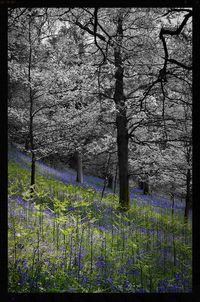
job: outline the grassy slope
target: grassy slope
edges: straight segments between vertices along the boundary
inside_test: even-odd
[[[9,155],[9,257],[9,292],[16,292],[145,292],[187,292],[191,290],[191,224],[184,226],[179,214],[180,210],[175,211],[173,218],[168,210],[168,205],[155,201],[159,207],[150,206],[151,202],[135,190],[136,199],[132,200],[132,209],[127,213],[120,213],[117,208],[118,204],[118,197],[108,193],[100,202],[100,192],[103,184],[101,179],[86,176],[84,187],[75,186],[75,173],[69,170],[63,171],[52,169],[42,164],[37,165],[37,181],[35,194],[31,202],[29,194],[30,163],[27,157],[16,151]]]
[[[98,192],[102,192],[104,180],[98,177],[91,176],[85,175],[84,178],[84,183],[80,184],[76,182],[76,172],[71,169],[56,169],[40,162],[36,163],[38,173],[41,175],[45,175],[49,178],[53,178],[61,181],[66,184],[78,185],[84,188],[91,188]],[[143,195],[142,190],[135,188],[130,188],[130,195],[131,199],[137,198],[137,204],[145,204],[150,205],[156,207],[153,209],[161,208],[169,213],[171,209],[172,203],[167,197],[160,196],[154,192],[152,195]],[[30,171],[30,158],[26,155],[15,149],[11,149],[9,153],[9,159],[14,161],[19,164],[23,168]],[[184,204],[180,199],[175,201],[174,210],[178,213],[183,216]],[[111,189],[106,188],[106,193],[112,193]]]

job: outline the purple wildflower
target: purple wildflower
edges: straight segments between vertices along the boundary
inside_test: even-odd
[[[25,286],[28,279],[28,273],[26,270],[23,274],[22,272],[22,277],[20,281],[20,284],[23,288]]]
[[[102,268],[106,266],[106,265],[105,261],[99,260],[94,264],[99,268]]]
[[[82,279],[82,286],[85,287],[88,282],[89,281],[87,276],[83,276]]]

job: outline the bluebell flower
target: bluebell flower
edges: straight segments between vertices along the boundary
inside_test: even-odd
[[[65,247],[61,246],[60,249],[60,251],[65,251],[67,249]]]
[[[85,266],[84,263],[85,262],[80,261],[79,264],[79,269],[82,270],[83,270]]]
[[[157,291],[160,293],[165,293],[166,292],[166,288],[164,286],[160,286],[160,288],[159,286]]]
[[[22,279],[20,281],[20,285],[24,287],[25,286],[28,279],[28,273],[26,270],[22,275]]]
[[[99,268],[104,268],[106,265],[105,261],[101,260],[99,260],[94,264]]]
[[[126,240],[127,238],[127,236],[124,232],[122,236],[123,240]]]
[[[84,257],[84,253],[80,252],[82,253],[79,253],[79,259],[85,258]]]
[[[69,212],[70,211],[73,211],[77,209],[71,205],[68,207]]]
[[[47,287],[49,288],[55,288],[56,287],[56,283],[54,282]]]
[[[54,214],[50,209],[46,209],[45,208],[44,213],[50,216],[54,216]],[[50,222],[49,221],[49,223],[50,223]]]
[[[17,196],[16,199],[18,205],[25,205],[26,202],[23,200],[21,196]]]
[[[106,232],[106,228],[103,226],[97,226],[96,228],[101,231],[104,232]]]
[[[22,264],[23,268],[29,269],[28,268],[28,264],[26,259],[24,259],[23,261],[22,259]]]
[[[129,286],[129,282],[126,280],[124,280],[123,288],[127,289]]]
[[[89,246],[91,246],[93,244],[93,240],[90,240],[89,242]]]
[[[82,279],[82,286],[85,287],[89,280],[87,276],[83,276]]]
[[[111,277],[107,277],[106,279],[106,283],[114,284],[113,283],[113,279],[112,281]]]
[[[103,281],[101,277],[102,276],[98,276],[96,280],[94,281],[94,285],[100,285],[104,282]]]
[[[132,269],[131,272],[131,274],[135,276],[136,277],[138,277],[140,274],[139,270],[135,269]]]
[[[32,279],[30,279],[29,283],[30,289],[33,289],[34,287],[34,280]]]

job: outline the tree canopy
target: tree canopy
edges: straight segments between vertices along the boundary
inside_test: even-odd
[[[79,152],[83,160],[83,167],[92,173],[100,176],[104,175],[109,161],[109,174],[115,175],[116,166],[118,166],[119,189],[119,199],[121,207],[127,210],[129,206],[129,179],[148,182],[153,190],[163,189],[165,193],[180,196],[186,200],[186,218],[191,200],[192,112],[192,8],[136,8],[132,7],[114,8],[81,8],[21,8],[9,9],[8,36],[8,74],[9,80],[8,111],[9,139],[31,155],[33,160],[58,154],[63,156]],[[34,175],[30,184],[34,185]]]

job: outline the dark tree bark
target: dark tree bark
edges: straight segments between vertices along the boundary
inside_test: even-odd
[[[185,203],[184,220],[186,224],[188,221],[189,215],[189,211],[191,203],[191,190],[190,186],[191,180],[191,173],[190,169],[187,170],[186,183],[186,194]]]
[[[138,181],[138,183],[139,189],[143,190],[143,194],[145,195],[150,194],[149,182],[148,175],[149,174],[145,174],[143,177],[142,175],[143,179]]]
[[[172,217],[174,215],[174,211],[175,199],[174,193],[171,193],[172,209]]]
[[[107,187],[112,189],[113,185],[113,177],[110,173],[110,175],[108,175],[108,180]]]
[[[31,155],[31,187],[30,191],[32,195],[33,191],[33,187],[35,184],[35,159],[36,161],[34,150],[34,145],[33,126],[33,97],[31,85],[31,73],[32,55],[32,49],[31,30],[31,22],[32,22],[31,18],[32,18],[30,14],[29,19],[29,52],[28,71],[28,79],[30,87],[29,88],[29,97],[30,105],[29,114],[30,118],[29,131],[30,147]]]
[[[123,209],[127,209],[130,207],[129,194],[129,190],[128,169],[128,135],[127,126],[126,128],[127,123],[126,118],[123,117],[123,114],[122,116],[118,115],[117,118],[117,137],[118,153],[119,173],[119,200],[120,204]]]
[[[150,194],[149,186],[149,182],[148,175],[145,175],[145,179],[143,183],[143,192],[145,195]]]
[[[122,25],[123,17],[120,11],[119,13],[117,23],[116,39],[116,43],[112,42],[112,46],[114,46],[114,54],[115,76],[115,84],[114,99],[116,107],[118,111],[116,119],[117,133],[118,158],[119,176],[119,199],[120,207],[127,211],[130,208],[129,191],[128,166],[128,142],[129,138],[128,131],[128,123],[126,115],[126,110],[124,94],[123,89],[123,62],[122,57],[123,35],[123,27]],[[82,25],[77,19],[76,24],[82,29],[86,30],[90,34],[94,36],[94,42],[97,47],[101,52],[103,56],[103,60],[102,64],[106,62],[106,56],[102,48],[98,45],[97,36],[101,41],[106,42],[106,38],[101,34],[97,33],[98,13],[98,8],[94,8],[94,29],[93,31],[87,26]]]
[[[104,185],[102,190],[101,199],[103,198],[106,186],[108,185],[109,172],[110,164],[111,154],[109,153],[107,161],[105,174],[104,179]]]
[[[32,152],[31,165],[31,186],[35,184],[35,160],[36,162],[35,154],[36,153]]]
[[[150,193],[149,190],[149,184],[146,182],[144,182],[144,190],[143,188],[144,192],[143,190],[144,195],[146,195]]]
[[[35,163],[36,159],[34,149],[34,145],[33,128],[33,117],[31,116],[32,111],[33,101],[32,97],[31,97],[30,98],[30,129],[29,135],[30,137],[30,141],[31,157],[31,186],[34,186],[35,184]],[[31,187],[31,193],[33,193],[33,187]],[[31,93],[30,92],[30,97],[31,95]]]
[[[105,176],[104,183],[101,195],[101,200],[102,200],[104,195],[105,189],[107,185],[107,179]]]
[[[116,169],[114,179],[113,188],[113,192],[115,195],[116,191],[117,180],[118,174],[118,167],[116,164]]]
[[[173,218],[174,213],[175,199],[175,186],[173,182],[171,186],[171,191],[169,195],[170,195],[170,199],[172,203],[171,210],[172,208],[172,213],[171,211],[172,215]]]
[[[140,180],[138,183],[138,185],[139,189],[143,190],[144,188],[144,182]]]
[[[77,64],[80,66],[81,66],[82,62],[82,58],[85,53],[85,50],[83,41],[81,36],[79,36],[75,29],[73,33],[74,34],[74,38],[78,48],[78,52],[80,61],[81,62]],[[80,183],[83,183],[83,175],[82,158],[82,153],[78,151],[76,152],[77,168],[77,176],[76,181]],[[83,104],[83,98],[80,94],[80,97],[77,102],[76,104],[76,108],[77,110],[82,108]],[[82,83],[79,85],[82,86]]]
[[[77,166],[77,176],[76,181],[80,183],[83,183],[83,175],[82,160],[82,154],[78,151],[76,152]]]
[[[30,121],[30,134],[29,132],[30,137],[30,141],[31,157],[31,187],[32,185],[31,189],[31,193],[33,193],[33,187],[35,184],[35,161],[36,161],[34,149],[34,145],[33,130],[33,117],[31,116]],[[33,102],[32,96],[30,99],[30,105],[31,103],[30,109],[31,107],[30,114],[31,115]]]
[[[122,44],[123,36],[122,19],[119,14],[118,19],[117,33],[118,43],[114,48],[115,64],[116,71],[115,74],[115,85],[114,100],[118,111],[116,119],[117,133],[118,160],[119,170],[119,200],[120,206],[123,210],[127,210],[130,208],[129,191],[128,166],[128,138],[129,140],[128,132],[126,112],[125,101],[123,89],[123,72],[121,48]]]
[[[187,169],[186,180],[186,188],[185,205],[184,218],[184,222],[186,223],[188,222],[190,206],[191,206],[191,172],[190,168]],[[186,149],[186,156],[187,164],[190,165],[191,165],[191,157],[192,147],[190,146],[189,145]]]

